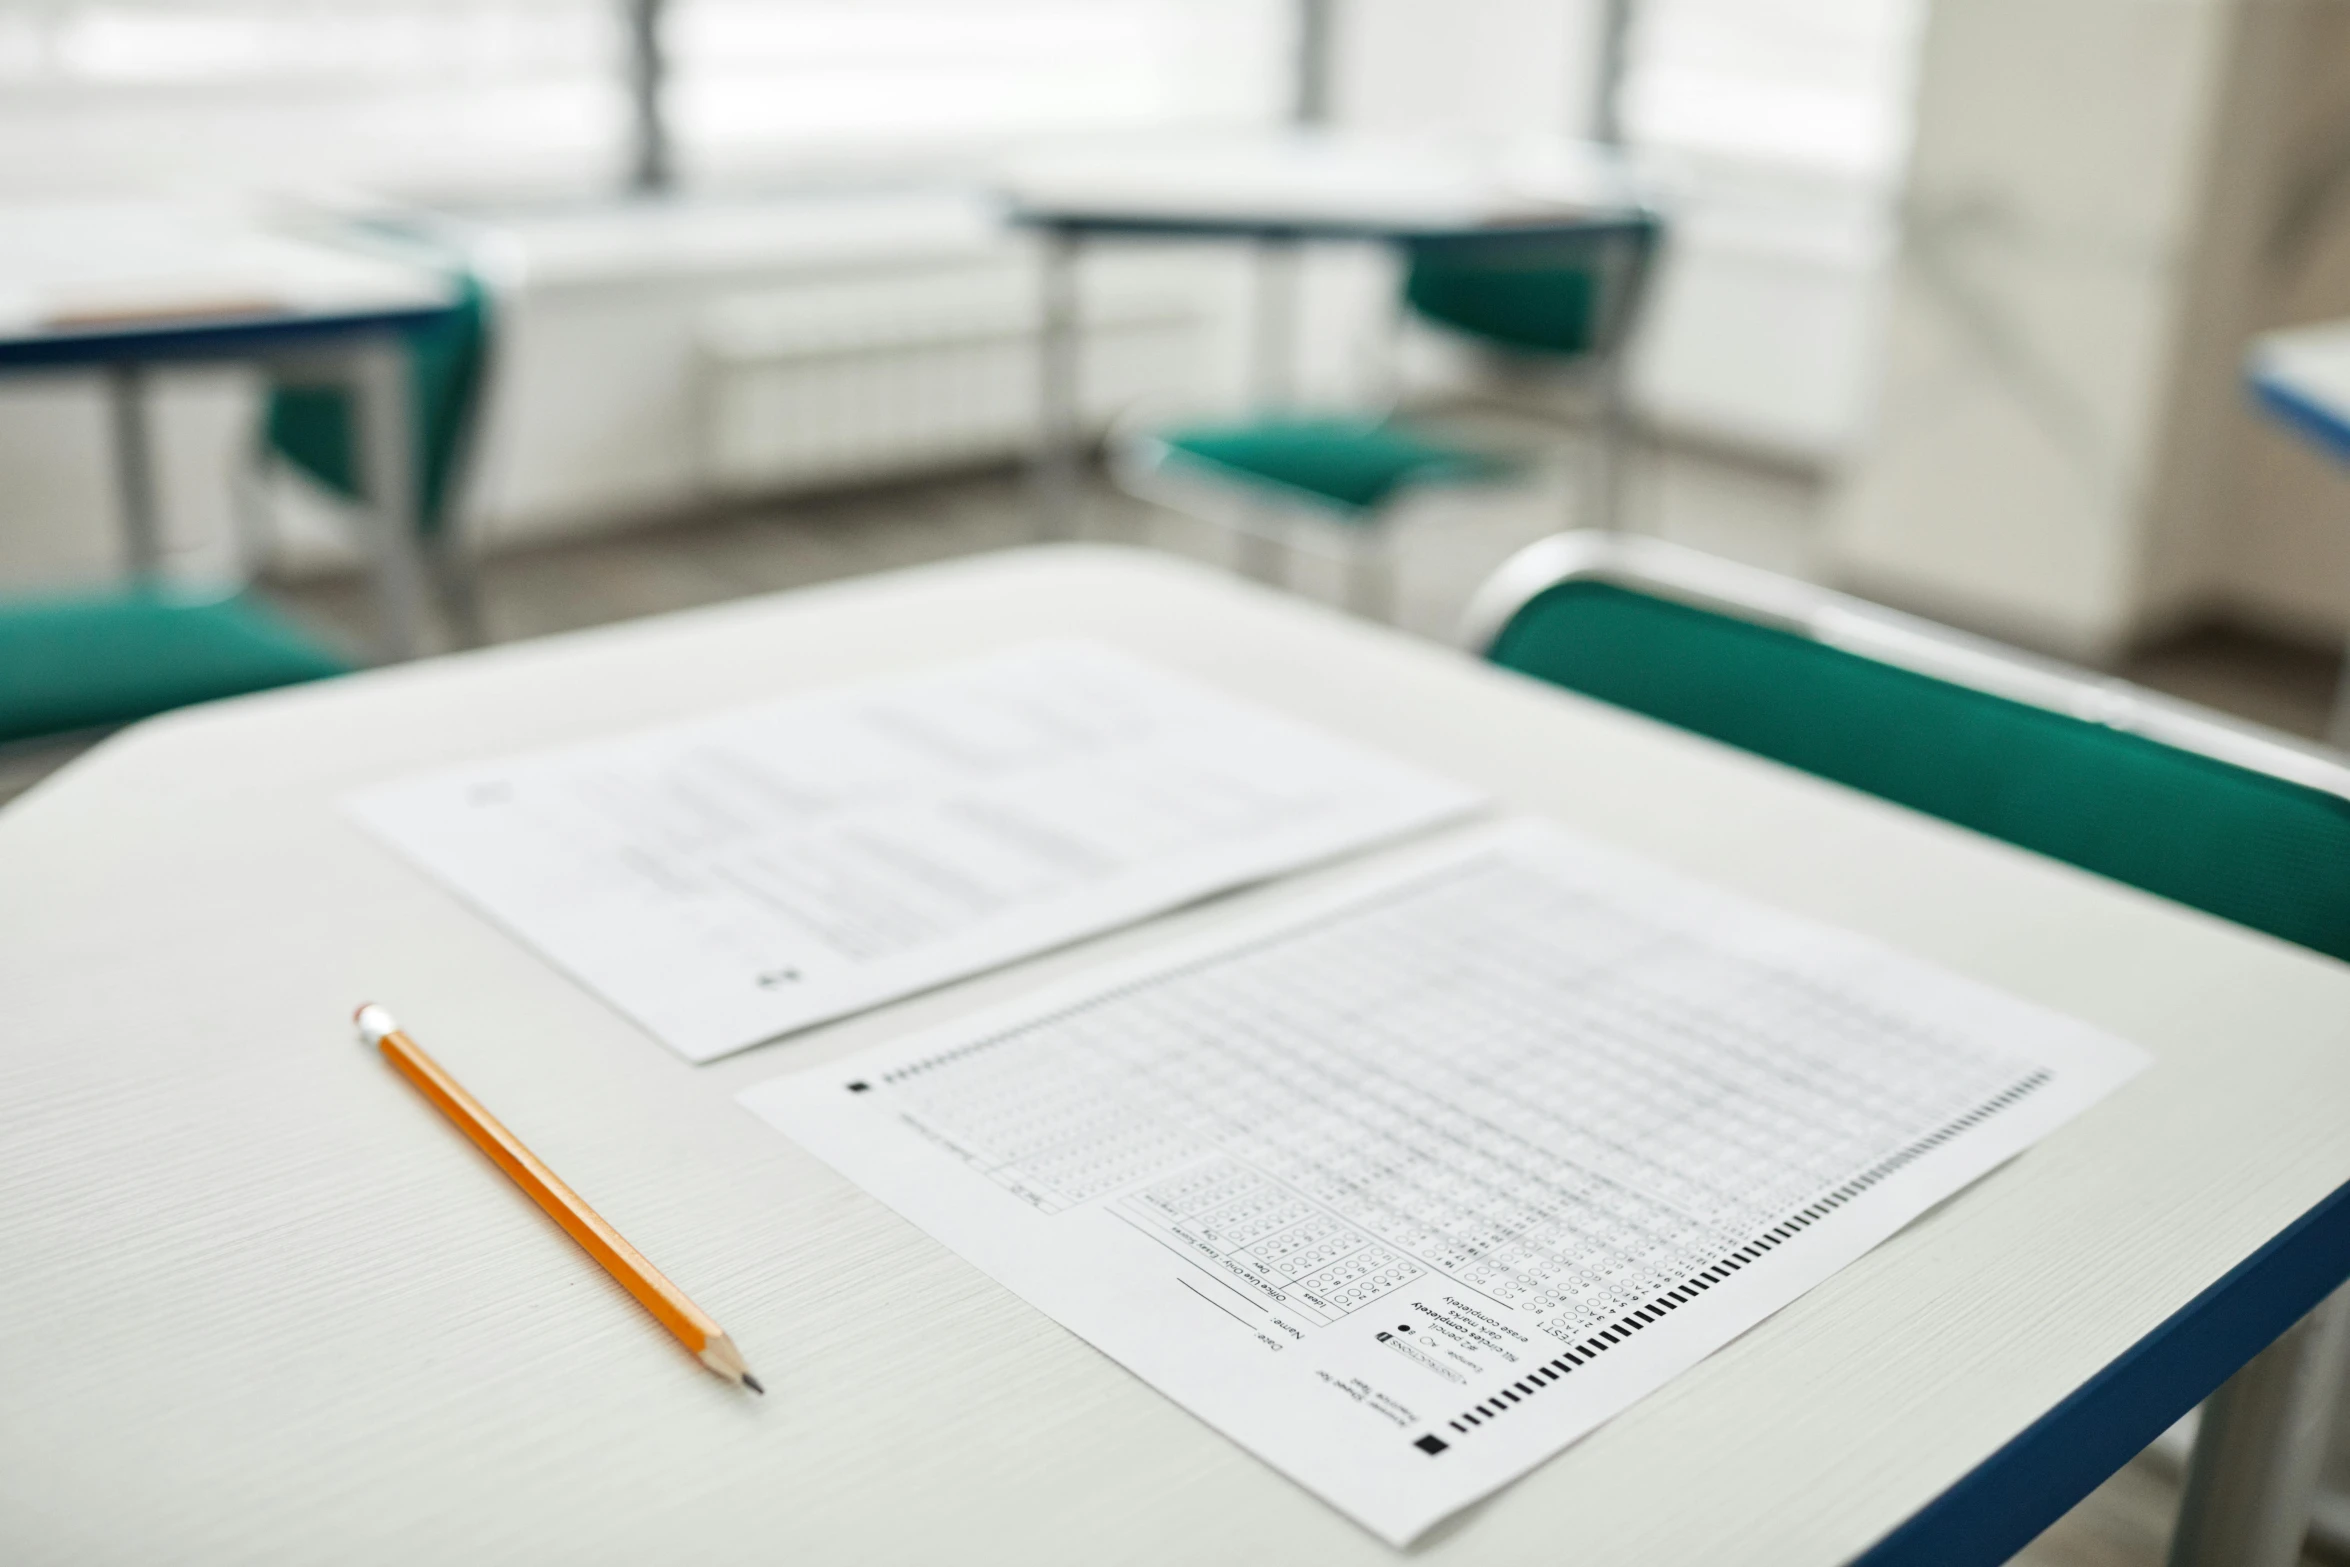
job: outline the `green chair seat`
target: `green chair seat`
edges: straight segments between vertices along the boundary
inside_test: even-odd
[[[352,667],[269,608],[247,597],[191,602],[154,589],[82,595],[0,600],[0,743],[115,726],[180,706],[345,673]]]
[[[1509,465],[1491,455],[1431,440],[1393,423],[1347,418],[1267,418],[1239,424],[1193,427],[1159,435],[1172,463],[1214,470],[1229,478],[1317,502],[1357,521],[1378,509],[1403,488],[1420,483],[1481,481],[1507,473]]]
[[[2350,959],[2350,800],[2085,720],[1960,686],[1802,637],[1591,579],[1556,584],[1521,607],[1487,652],[1493,661],[2341,959]]]

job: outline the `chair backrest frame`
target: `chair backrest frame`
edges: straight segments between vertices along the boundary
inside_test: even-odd
[[[1598,581],[1798,635],[1845,652],[1981,692],[2061,714],[2350,800],[2350,761],[2318,745],[2102,674],[2031,654],[1824,588],[1657,540],[1596,531],[1557,534],[1523,548],[1487,579],[1463,616],[1455,641],[1483,657],[1521,609],[1553,587],[1576,581]]]
[[[1565,236],[1514,236],[1506,228],[1473,236],[1449,236],[1410,242],[1401,296],[1404,309],[1415,319],[1503,354],[1534,360],[1610,361],[1621,355],[1645,301],[1665,227],[1652,213],[1638,219]],[[1593,322],[1588,340],[1572,350],[1514,340],[1506,333],[1484,329],[1431,308],[1416,297],[1423,263],[1438,264],[1451,257],[1493,262],[1490,271],[1503,276],[1532,260],[1535,271],[1588,272],[1594,283]]]

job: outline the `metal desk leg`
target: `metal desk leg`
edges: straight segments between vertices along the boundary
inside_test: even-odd
[[[120,361],[107,367],[113,450],[129,574],[139,581],[159,576],[162,563],[161,529],[154,482],[153,451],[146,393],[147,381],[145,366]]]
[[[1397,573],[1393,540],[1383,532],[1379,537],[1357,542],[1347,563],[1346,599],[1348,607],[1365,618],[1387,624],[1395,624],[1399,607]]]
[[[1631,426],[1627,387],[1630,341],[1628,323],[1621,319],[1605,320],[1598,366],[1598,405],[1592,454],[1576,527],[1620,532]],[[1637,294],[1646,255],[1620,238],[1606,245],[1600,257],[1599,278],[1603,312],[1620,317]]]
[[[1259,411],[1278,410],[1294,403],[1297,385],[1299,281],[1299,245],[1292,239],[1266,236],[1256,247],[1251,337],[1251,395]],[[1295,559],[1287,528],[1271,514],[1239,534],[1235,566],[1242,575],[1273,585],[1286,585],[1293,574]]]
[[[384,660],[398,662],[419,652],[423,577],[416,488],[416,449],[409,397],[408,357],[405,345],[397,336],[366,340],[353,348],[349,371],[355,400],[363,486],[372,530],[380,614],[379,639]]]
[[[1289,238],[1266,238],[1257,248],[1252,337],[1252,393],[1260,409],[1276,409],[1293,403],[1297,394],[1300,320],[1300,245]]]
[[[2337,748],[2350,749],[2350,651],[2346,651],[2341,673],[2338,677],[2333,708],[2327,729],[2327,740]]]
[[[1288,541],[1286,521],[1270,508],[1250,506],[1250,513],[1242,525],[1232,530],[1233,550],[1232,567],[1237,574],[1270,586],[1286,587],[1289,583],[1295,555]]]
[[[2232,1377],[2204,1406],[2170,1557],[2171,1567],[2291,1567],[2299,1561],[2350,1338],[2350,1287],[2335,1293]]]
[[[1581,504],[1584,508],[1574,526],[1614,533],[1622,529],[1622,504],[1631,424],[1625,399],[1623,354],[1619,348],[1600,371],[1599,404],[1593,436],[1593,451],[1586,473]]]
[[[1040,535],[1049,540],[1076,538],[1079,532],[1081,428],[1076,236],[1064,231],[1051,229],[1045,236],[1041,267],[1039,441],[1034,473]]]

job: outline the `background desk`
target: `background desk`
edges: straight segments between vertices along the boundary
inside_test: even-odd
[[[1013,222],[1045,235],[1040,353],[1040,499],[1048,538],[1075,534],[1080,446],[1078,247],[1090,237],[1242,240],[1260,249],[1254,334],[1254,395],[1267,408],[1290,403],[1294,394],[1297,247],[1306,241],[1367,241],[1394,244],[1507,236],[1519,240],[1649,232],[1658,221],[1618,159],[1597,146],[1561,141],[1490,145],[1412,138],[1289,133],[1036,160],[1012,172],[1002,186]]]
[[[114,415],[114,450],[129,569],[139,577],[159,573],[163,553],[143,376],[156,363],[228,360],[348,386],[353,394],[379,591],[384,601],[384,653],[395,658],[412,654],[421,582],[415,476],[418,470],[403,334],[446,314],[452,301],[449,282],[418,267],[267,229],[234,212],[149,203],[0,208],[0,372],[90,367],[107,372]]]
[[[0,815],[0,1552],[13,1562],[828,1561],[1380,1563],[1394,1554],[950,1254],[729,1102],[733,1090],[1299,895],[1280,884],[698,1069],[681,1062],[359,832],[334,804],[348,789],[415,768],[616,729],[1059,633],[1091,635],[1495,790],[1507,801],[1785,907],[1853,927],[2141,1042],[2158,1064],[2102,1105],[1435,1537],[1415,1559],[1826,1567],[1896,1533],[1871,1562],[1993,1563],[2251,1352],[2210,1334],[2214,1299],[2237,1337],[2273,1332],[2350,1267],[2334,1195],[2350,1176],[2350,969],[1903,811],[1308,606],[1149,556],[1067,549],[1013,554],[399,668],[181,714],[126,732]],[[349,1010],[368,996],[392,1004],[424,1044],[736,1335],[771,1388],[754,1401],[708,1377],[426,1104],[350,1038]],[[873,1364],[865,1348],[898,1330],[920,1334],[913,1353]]]

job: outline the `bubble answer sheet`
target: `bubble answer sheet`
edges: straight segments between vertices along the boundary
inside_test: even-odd
[[[392,846],[689,1059],[701,1062],[1258,880],[1446,821],[1483,803],[1478,792],[1095,644],[1062,640],[574,746],[438,771],[358,794],[348,808]]]
[[[2102,1098],[2145,1065],[2137,1047],[1856,936],[1775,912],[1543,824],[1490,828],[1239,926],[1006,1010],[758,1085],[739,1096],[750,1110],[1209,1423],[1396,1546],[1538,1464]]]

